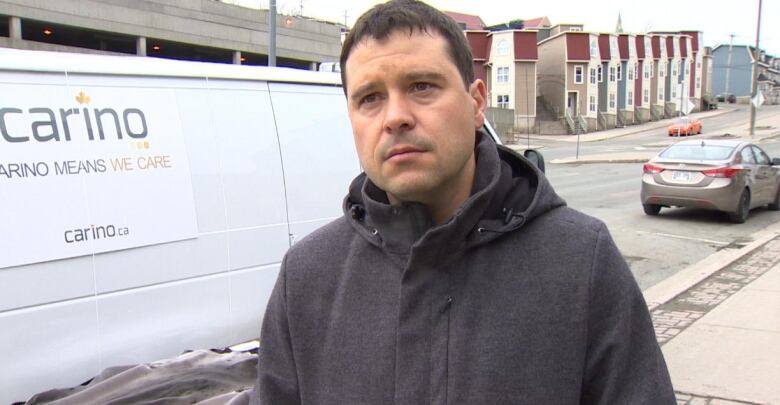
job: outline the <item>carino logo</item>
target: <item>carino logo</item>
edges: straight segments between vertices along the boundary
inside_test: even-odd
[[[135,139],[143,139],[149,134],[145,115],[142,110],[135,108],[129,108],[119,111],[112,108],[89,108],[85,106],[92,101],[90,97],[82,91],[74,98],[83,108],[65,108],[53,109],[45,107],[38,107],[30,108],[25,111],[19,108],[5,107],[0,107],[0,133],[5,141],[12,143],[21,143],[33,140],[38,142],[61,141],[71,141],[71,129],[84,129],[89,141],[100,140],[105,140],[107,134],[121,140],[125,135]],[[11,133],[8,129],[8,123],[14,122],[18,124],[22,120],[22,127],[27,126],[28,130],[23,132]]]
[[[120,237],[129,235],[129,228],[113,225],[91,225],[90,227],[84,228],[80,228],[64,231],[64,238],[67,244],[93,240]]]

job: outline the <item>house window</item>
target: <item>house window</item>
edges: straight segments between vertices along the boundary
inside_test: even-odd
[[[628,67],[628,75],[627,79],[630,81],[633,81],[635,76],[633,75],[635,74],[634,67]]]
[[[638,78],[638,63],[634,62],[632,70],[633,70],[633,78]]]
[[[643,75],[644,79],[649,79],[650,77],[650,73],[651,65],[649,64],[645,64],[644,66]]]
[[[589,96],[589,111],[592,112],[596,112],[596,99],[594,95],[590,95],[592,96]]]
[[[676,78],[678,76],[677,65],[677,64],[673,62],[671,66],[671,76],[672,78]]]
[[[497,104],[498,108],[505,108],[503,109],[509,108],[509,100],[508,95],[498,95],[497,98]]]
[[[615,93],[609,93],[609,109],[611,110],[615,108]]]
[[[649,103],[649,89],[645,88],[644,90],[643,88],[643,104]]]
[[[696,87],[698,90],[701,86],[701,77],[697,76],[696,79]]]
[[[659,71],[658,76],[659,78],[663,78],[665,75],[665,63],[663,62],[661,62],[658,67]]]
[[[634,92],[630,91],[627,94],[627,105],[632,105],[634,104],[633,93]]]
[[[676,88],[677,87],[673,85],[671,89],[671,97],[674,101],[677,97]]]
[[[497,83],[508,83],[509,81],[509,67],[498,67],[497,70]]]
[[[660,87],[658,93],[658,100],[660,101],[664,101],[664,91],[663,87]]]
[[[649,64],[648,70],[650,78],[653,78],[654,72],[653,74],[654,64],[652,60],[650,60],[648,66]]]
[[[597,77],[595,68],[590,68],[589,71],[589,78],[590,84],[596,84]]]
[[[582,84],[583,82],[583,66],[575,66],[574,69],[574,83],[578,84]]]
[[[497,52],[499,56],[505,56],[509,54],[509,44],[508,40],[504,39],[503,39],[498,42],[497,48]]]
[[[608,78],[609,82],[615,82],[616,74],[615,68],[614,66],[610,66],[609,69],[609,76]]]
[[[616,67],[617,75],[617,79],[618,81],[622,80],[622,65],[617,65]]]
[[[603,82],[603,66],[601,65],[599,65],[597,69],[597,73],[598,81],[599,83]]]
[[[582,30],[582,28],[577,26],[573,27],[571,27],[570,26],[569,31],[576,32],[581,32]]]

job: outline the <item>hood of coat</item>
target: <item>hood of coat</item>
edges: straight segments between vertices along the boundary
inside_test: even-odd
[[[394,205],[389,203],[385,192],[372,183],[364,172],[353,180],[343,206],[346,217],[359,234],[371,243],[389,253],[406,257],[415,249],[425,247],[428,255],[438,256],[434,252],[451,252],[455,249],[464,249],[486,243],[507,233],[515,231],[542,214],[558,207],[565,206],[565,201],[556,194],[542,172],[528,160],[506,147],[497,145],[487,136],[478,131],[476,149],[476,171],[471,195],[447,222],[435,226],[426,205],[410,201]]]

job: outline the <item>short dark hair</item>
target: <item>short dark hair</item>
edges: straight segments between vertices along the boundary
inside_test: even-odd
[[[463,32],[454,20],[442,12],[418,0],[392,0],[373,7],[359,18],[347,36],[343,45],[340,57],[341,74],[343,89],[346,96],[346,62],[353,48],[362,40],[368,37],[378,40],[386,39],[392,33],[399,30],[408,30],[410,35],[416,31],[425,32],[432,30],[443,36],[447,43],[449,55],[460,73],[466,88],[474,81],[473,58],[467,41]]]

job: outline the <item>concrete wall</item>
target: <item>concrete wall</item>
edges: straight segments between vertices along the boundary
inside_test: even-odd
[[[505,143],[511,143],[514,141],[515,123],[515,113],[513,109],[508,109],[488,107],[485,112],[486,114],[486,118],[491,124],[501,139]]]
[[[55,1],[37,0],[0,0],[0,14],[21,17],[23,21],[29,19],[100,31],[161,39],[188,44],[264,54],[268,54],[268,12],[227,4],[212,0],[59,0]],[[277,56],[281,57],[312,61],[337,60],[341,48],[340,29],[337,25],[292,17],[290,26],[285,24],[287,18],[277,15]]]

